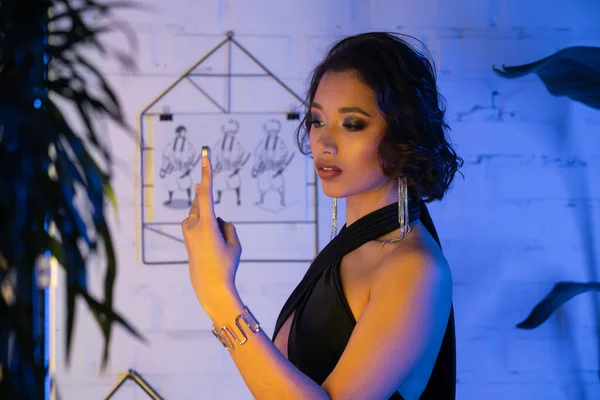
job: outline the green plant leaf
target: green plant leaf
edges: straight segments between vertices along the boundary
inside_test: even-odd
[[[67,285],[67,309],[66,332],[66,364],[69,365],[71,360],[72,341],[73,335],[74,324],[76,311],[76,305],[75,303],[77,292],[75,289],[75,285],[69,282]]]
[[[118,313],[111,307],[107,307],[106,303],[102,303],[95,299],[86,291],[85,293],[81,292],[88,305],[97,315],[101,315],[102,324],[107,323],[110,321],[117,322],[123,326],[128,332],[138,339],[144,343],[148,342],[146,338],[128,322]]]
[[[112,239],[106,223],[103,220],[96,223],[96,228],[101,236],[104,244],[105,254],[107,261],[105,276],[104,291],[104,304],[108,310],[113,310],[113,290],[116,273],[116,257],[112,243]],[[108,359],[112,324],[115,319],[108,316],[108,323],[102,326],[105,340],[105,344],[102,361],[102,369],[105,370]],[[127,325],[128,329],[131,328]]]
[[[543,323],[560,307],[572,298],[580,294],[591,291],[600,291],[600,282],[592,282],[584,283],[563,281],[565,282],[558,282],[548,294],[533,309],[527,318],[516,326],[521,329],[534,329]]]
[[[493,71],[501,77],[510,79],[519,78],[531,73],[536,74],[542,81],[549,92],[555,96],[564,96],[587,105],[596,109],[600,109],[600,48],[585,46],[573,46],[561,50],[543,59],[522,65],[512,66],[503,65],[501,70],[493,66]]]
[[[104,181],[103,186],[104,192],[111,204],[114,208],[116,213],[118,213],[118,204],[115,195],[114,191],[109,183],[105,182]]]

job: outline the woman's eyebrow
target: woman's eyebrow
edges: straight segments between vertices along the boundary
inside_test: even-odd
[[[371,116],[366,111],[359,107],[353,106],[349,107],[342,107],[338,109],[338,112],[343,113],[359,113],[369,117]],[[323,108],[319,103],[313,102],[311,106],[317,109],[322,110],[323,110]]]

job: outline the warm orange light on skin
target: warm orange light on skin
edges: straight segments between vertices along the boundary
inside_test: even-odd
[[[346,198],[346,223],[350,224],[362,216],[397,200],[397,187],[394,181],[384,175],[378,159],[378,146],[386,128],[386,122],[377,105],[375,93],[352,72],[332,72],[324,74],[320,82],[311,109],[310,119],[313,123],[310,132],[310,145],[314,159],[332,163],[342,170],[342,174],[333,180],[321,181],[323,191],[328,197]]]

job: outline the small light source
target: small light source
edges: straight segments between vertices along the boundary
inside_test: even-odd
[[[41,107],[42,103],[40,99],[36,99],[34,102],[34,108],[39,109]]]

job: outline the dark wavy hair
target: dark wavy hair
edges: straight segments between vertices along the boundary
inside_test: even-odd
[[[447,138],[449,127],[444,120],[445,112],[445,101],[438,91],[434,66],[429,53],[423,44],[423,51],[418,50],[396,34],[381,32],[371,32],[348,37],[334,44],[324,59],[314,70],[311,77],[306,100],[307,112],[296,132],[296,142],[301,152],[306,155],[311,154],[308,140],[311,124],[309,111],[320,81],[326,72],[355,72],[360,79],[375,92],[378,106],[385,119],[387,127],[378,149],[380,164],[385,175],[392,178],[407,177],[410,194],[421,198],[426,202],[442,199],[463,162],[452,147]]]

